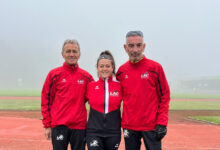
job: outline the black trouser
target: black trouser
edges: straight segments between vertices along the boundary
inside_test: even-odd
[[[52,129],[52,140],[53,150],[67,150],[67,149],[69,142],[71,146],[71,150],[85,150],[85,130],[80,130],[70,129],[65,126],[58,126]]]
[[[94,136],[88,136],[90,135],[86,136],[86,141],[88,149],[89,150],[117,150],[119,147],[121,139],[121,135],[117,136],[106,137]]]
[[[141,146],[141,138],[143,138],[145,146],[147,150],[161,150],[161,140],[158,140],[154,131],[136,131],[125,129],[123,129],[125,144],[125,146],[126,150],[140,150]]]

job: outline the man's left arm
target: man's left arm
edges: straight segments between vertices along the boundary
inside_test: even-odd
[[[155,131],[157,139],[160,140],[166,135],[167,131],[168,115],[169,109],[170,95],[170,91],[168,83],[166,79],[165,73],[164,72],[162,66],[160,66],[158,74],[158,88],[159,101],[157,117],[157,123]]]
[[[163,69],[161,65],[159,69],[158,80],[158,86],[159,102],[158,109],[157,120],[157,124],[160,125],[167,126],[168,120],[169,105],[170,99],[170,91],[168,83]]]

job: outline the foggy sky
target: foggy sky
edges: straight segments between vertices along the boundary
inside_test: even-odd
[[[56,0],[39,0],[35,1],[23,0],[2,0],[0,3],[0,16],[1,20],[0,27],[0,88],[13,88],[17,87],[30,88],[41,88],[48,72],[52,69],[61,65],[64,61],[61,55],[61,50],[64,40],[68,38],[74,38],[79,41],[81,48],[81,57],[79,61],[79,66],[92,74],[96,79],[96,71],[95,64],[100,52],[107,49],[111,51],[116,61],[117,68],[126,61],[128,57],[123,48],[126,33],[131,30],[139,30],[143,31],[146,45],[145,56],[162,64],[167,77],[169,81],[173,81],[177,79],[202,77],[207,76],[220,76],[220,45],[220,0],[186,0],[182,1],[176,0],[135,0],[113,0],[109,1],[101,0],[64,0],[60,1]]]

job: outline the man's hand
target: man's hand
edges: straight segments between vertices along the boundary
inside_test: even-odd
[[[51,132],[52,132],[50,127],[46,128],[45,129],[45,136],[47,140],[50,140],[51,138]]]
[[[155,130],[156,136],[157,139],[160,140],[166,135],[167,131],[167,130],[166,126],[162,125],[157,125]]]

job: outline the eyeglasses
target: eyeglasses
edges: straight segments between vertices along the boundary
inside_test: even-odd
[[[126,38],[132,36],[139,36],[143,37],[143,35],[142,31],[130,31],[126,34]]]

